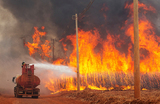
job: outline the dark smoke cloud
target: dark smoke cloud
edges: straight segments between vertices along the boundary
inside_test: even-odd
[[[22,0],[2,0],[2,6],[10,11],[15,17],[17,19],[22,31],[27,32],[26,29],[27,28],[31,29],[34,26],[40,26],[45,25],[48,30],[53,29],[54,31],[54,26],[55,26],[59,29],[58,34],[61,36],[64,31],[70,31],[66,34],[74,33],[74,21],[70,18],[76,13],[81,13],[86,6],[87,6],[90,1],[91,0],[83,0],[79,1],[75,0],[44,0]],[[117,29],[127,18],[127,12],[126,14],[123,8],[126,1],[126,0],[99,0],[95,0],[95,1],[88,11],[86,12],[85,16],[81,22],[79,23],[79,27],[83,29],[91,29],[94,27],[100,27],[106,21],[103,16],[104,12],[107,16],[107,28],[111,29],[112,30]],[[107,11],[101,11],[103,4],[107,4],[105,5],[110,9]],[[70,23],[70,29],[66,28],[70,21],[72,21],[71,25]],[[91,23],[88,25],[84,24],[87,22]],[[30,24],[29,26],[27,25],[26,27],[26,24]]]
[[[45,25],[48,31],[54,30],[54,28],[58,28],[58,30],[56,29],[60,38],[65,36],[62,36],[64,31],[68,32],[65,34],[69,34],[74,33],[74,23],[71,19],[72,15],[76,13],[81,13],[85,7],[86,7],[90,0],[80,0],[82,1],[74,0],[44,0],[22,0],[2,0],[3,2],[3,7],[9,10],[15,17],[20,23],[21,24],[19,24],[22,30],[25,30],[27,27],[26,28],[26,23],[31,25],[27,25],[30,30],[35,26],[40,26]],[[117,33],[119,32],[119,28],[124,24],[124,22],[127,18],[128,13],[125,9],[124,11],[124,6],[126,2],[132,2],[132,0],[104,0],[95,0],[95,1],[85,15],[85,16],[81,22],[79,23],[79,27],[83,29],[93,29],[93,27],[102,28],[101,25],[105,23],[105,27],[107,27],[107,29],[116,34],[115,29]],[[147,4],[153,4],[153,6],[158,7],[156,3],[160,1],[155,0],[149,1],[151,0],[139,0]],[[108,8],[108,11],[101,11],[104,3]],[[104,19],[103,14],[104,12],[107,16],[107,20]],[[70,29],[66,28],[70,22],[71,21],[73,22],[70,25]],[[100,31],[100,32],[105,31],[106,28],[105,28]],[[86,22],[89,22],[89,25],[86,24]],[[25,33],[27,32],[26,30]]]
[[[56,38],[61,39],[67,35],[75,33],[75,27],[74,20],[72,20],[72,16],[76,13],[81,13],[91,0],[34,0],[1,0],[0,3],[1,4],[0,8],[1,12],[0,19],[2,21],[0,27],[1,32],[0,39],[0,46],[2,50],[0,53],[0,57],[2,60],[4,56],[14,57],[18,57],[21,55],[27,54],[28,56],[28,51],[23,46],[21,37],[26,37],[27,41],[32,41],[31,36],[34,31],[33,26],[39,26],[37,27],[46,26],[45,30],[47,33],[48,38]],[[120,28],[126,24],[124,24],[126,20],[131,19],[128,16],[129,10],[125,9],[124,8],[126,2],[132,3],[132,0],[95,0],[94,2],[87,12],[85,13],[83,18],[79,20],[79,28],[85,30],[93,30],[95,26],[100,32],[102,38],[105,39],[107,34],[106,30],[113,35],[124,34],[124,32]],[[160,1],[158,0],[138,0],[141,2],[145,3],[146,5],[150,5],[156,8],[157,12],[156,14],[150,13],[146,14],[149,19],[155,26],[157,35],[159,32],[159,26],[158,22],[160,21],[159,16],[160,15],[159,11],[160,7],[158,5]],[[62,48],[56,42],[58,48],[57,53]],[[106,11],[101,9],[105,7],[109,8]],[[106,20],[104,16],[104,15],[106,15]]]
[[[46,26],[46,30],[49,34],[54,33],[56,32],[60,38],[64,37],[69,34],[74,33],[74,21],[70,18],[76,13],[81,13],[85,7],[86,7],[90,0],[80,0],[82,1],[74,0],[22,0],[2,0],[2,6],[11,12],[18,21],[18,25],[20,29],[24,34],[24,35],[29,34],[29,30],[32,30],[33,26]],[[92,27],[96,27],[100,29],[100,32],[104,33],[106,31],[106,27],[111,33],[116,34],[120,32],[120,28],[128,18],[128,11],[124,9],[125,3],[128,2],[132,2],[132,0],[95,0],[95,1],[88,11],[86,12],[85,17],[79,22],[79,26],[81,29],[90,30],[94,28]],[[156,4],[160,1],[156,0],[151,0],[153,1],[147,0],[139,0],[149,5],[153,5],[158,11],[160,7]],[[106,11],[101,11],[102,8],[104,4],[109,9]],[[107,20],[105,20],[103,14],[106,14],[107,18]],[[70,22],[71,20],[70,28],[66,28]],[[64,36],[63,32],[65,31],[67,32]],[[105,22],[105,24],[102,29],[102,25],[104,24]],[[86,24],[87,21],[90,24]],[[101,35],[104,36],[106,35]]]
[[[14,57],[18,57],[22,55],[28,55],[28,49],[23,47],[23,42],[21,37],[26,37],[26,41],[33,42],[31,37],[34,32],[33,26],[36,26],[40,28],[42,26],[46,26],[45,30],[47,34],[48,39],[55,38],[60,39],[66,37],[66,35],[73,34],[75,33],[75,27],[74,20],[72,20],[72,16],[76,13],[81,13],[87,6],[90,0],[0,0],[0,13],[1,11],[0,18],[1,23],[0,26],[0,46],[1,48],[0,57],[2,60],[5,56]],[[124,24],[126,20],[131,19],[128,16],[129,10],[123,8],[127,2],[132,4],[133,0],[95,0],[89,9],[79,21],[79,28],[85,30],[93,30],[95,26],[99,31],[103,39],[105,39],[107,35],[106,30],[110,33],[116,36],[116,35],[125,33],[120,28],[126,24]],[[150,13],[146,14],[148,19],[152,22],[156,29],[156,34],[159,34],[160,26],[158,23],[160,22],[160,17],[159,19],[160,14],[159,10],[160,8],[158,5],[160,1],[158,0],[139,0],[139,1],[152,6],[157,10],[157,14]],[[58,43],[55,43],[56,47],[55,52],[56,58],[60,52],[60,56],[64,56],[61,50],[62,46]],[[126,44],[122,48],[127,51],[128,48]],[[101,9],[107,7],[107,10]],[[130,38],[126,41],[130,42]],[[104,15],[106,15],[106,20],[104,16]],[[120,38],[123,38],[123,34]]]

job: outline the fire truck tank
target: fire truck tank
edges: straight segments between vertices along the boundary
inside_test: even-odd
[[[29,76],[26,74],[24,74],[22,75],[17,78],[16,79],[16,83],[21,86],[25,88],[32,88],[33,86],[33,88],[37,87],[40,83],[40,79],[36,76],[35,75]]]

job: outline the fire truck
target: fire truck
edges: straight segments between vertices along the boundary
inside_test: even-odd
[[[34,72],[35,68],[34,70],[34,65],[33,65],[26,64],[22,65],[22,75],[14,77],[13,77],[12,81],[17,85],[14,87],[14,93],[15,97],[20,98],[23,96],[31,96],[33,98],[38,98],[39,95],[40,97],[40,90],[39,88],[35,88],[40,84],[40,80],[35,74],[34,76]]]

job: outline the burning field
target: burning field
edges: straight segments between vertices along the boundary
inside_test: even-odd
[[[102,90],[107,91],[119,89],[122,91],[129,90],[134,90],[134,83],[133,72],[134,64],[133,49],[134,39],[133,16],[133,3],[125,2],[124,10],[128,11],[128,18],[125,22],[124,26],[120,27],[120,31],[124,31],[117,34],[110,33],[109,30],[102,25],[101,28],[105,28],[106,35],[102,34],[106,37],[101,37],[101,33],[98,28],[95,27],[90,30],[84,30],[79,27],[79,50],[80,84],[80,90],[84,90],[86,88],[97,90]],[[153,23],[145,16],[149,14],[153,14],[157,13],[156,9],[150,5],[146,5],[143,3],[139,2],[139,21],[140,57],[141,86],[141,90],[160,89],[160,83],[159,69],[160,65],[159,63],[160,55],[160,47],[159,49],[160,38],[157,33]],[[65,57],[61,58],[58,57],[53,60],[53,54],[52,50],[56,48],[52,46],[53,42],[44,38],[46,36],[45,27],[43,26],[40,28],[34,27],[35,32],[32,36],[33,42],[26,42],[25,45],[28,48],[30,56],[35,58],[39,55],[44,62],[49,62],[55,65],[65,65],[71,67],[76,67],[76,35],[74,34],[69,35],[58,41],[62,44]],[[52,93],[52,94],[63,91],[69,91],[77,89],[76,84],[76,77],[70,76],[65,76],[65,74],[61,74],[59,78],[53,76],[47,80],[42,80],[45,85],[45,87],[49,89]],[[104,4],[101,10],[106,12],[110,10],[105,5]],[[107,15],[104,14],[103,16],[107,22]],[[72,72],[76,72],[76,68],[73,68]]]

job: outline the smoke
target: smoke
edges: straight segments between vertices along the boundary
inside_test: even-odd
[[[32,41],[31,39],[31,35],[32,35],[34,31],[33,27],[35,26],[39,27],[44,26],[46,27],[45,30],[47,33],[47,39],[55,38],[57,39],[61,39],[65,37],[70,34],[74,34],[75,32],[75,27],[74,20],[72,20],[72,16],[76,13],[81,13],[87,6],[90,1],[90,0],[73,1],[69,0],[65,1],[65,0],[23,0],[1,0],[1,5],[0,7],[2,12],[0,17],[2,22],[6,25],[1,26],[1,30],[3,29],[3,33],[2,30],[0,38],[1,42],[1,47],[7,48],[1,51],[6,54],[6,50],[11,57],[17,57],[20,55],[28,54],[28,53],[27,49],[24,49],[21,37],[25,37],[27,42],[28,41]],[[89,9],[85,14],[83,18],[79,20],[79,28],[87,31],[88,30],[92,30],[96,27],[99,31],[103,39],[106,39],[106,36],[108,32],[114,35],[123,34],[125,33],[121,29],[121,27],[125,25],[125,21],[129,19],[128,15],[129,11],[125,9],[124,8],[126,2],[130,2],[129,3],[133,2],[133,0],[99,0],[95,0]],[[151,6],[155,7],[158,13],[154,14],[147,14],[147,17],[155,24],[155,28],[157,28],[157,35],[159,32],[159,24],[158,24],[160,12],[159,14],[159,5],[158,7],[159,1],[157,0],[140,0],[140,2],[144,3]],[[62,46],[59,45],[61,44],[56,43],[55,54],[56,56],[62,50]],[[108,8],[109,9],[104,9],[104,8]],[[107,33],[106,31],[107,28]]]
[[[14,1],[10,0],[2,0],[2,6],[10,11],[18,21],[19,25],[16,27],[20,27],[22,32],[24,30],[25,35],[33,26],[41,26],[43,25],[47,27],[47,32],[51,33],[51,29],[53,30],[52,32],[56,30],[58,33],[56,36],[58,35],[58,38],[61,38],[69,34],[74,33],[74,21],[70,18],[76,13],[81,13],[87,6],[90,1],[90,0],[73,1],[69,0],[66,1],[62,0],[40,0],[42,1],[36,0],[22,0],[24,1],[18,0]],[[106,22],[108,30],[113,30],[118,28],[127,18],[127,12],[125,12],[123,8],[126,1],[129,1],[127,0],[119,0],[121,1],[113,0],[95,0],[95,1],[86,13],[84,18],[80,21],[79,26],[80,28],[85,29],[87,28],[87,30],[93,29],[93,27],[96,27],[100,29],[102,24]],[[103,7],[104,5],[110,9],[107,11],[101,10]],[[104,12],[107,16],[107,22],[104,17]],[[67,32],[64,36],[63,32],[65,31]],[[88,25],[85,23],[87,22],[91,23]],[[70,26],[70,28],[67,28],[67,26]],[[71,24],[69,25],[69,24],[71,20]]]

